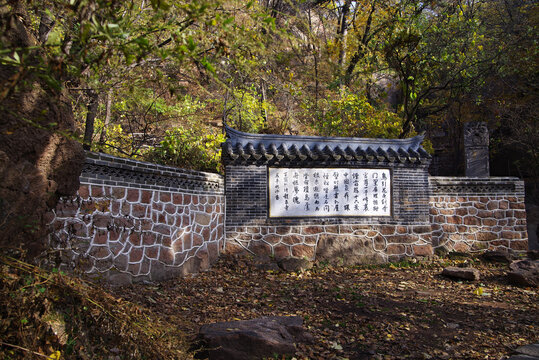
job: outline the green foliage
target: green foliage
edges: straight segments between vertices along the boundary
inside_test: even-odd
[[[216,134],[206,133],[202,128],[175,128],[171,130],[167,130],[163,141],[157,146],[149,150],[145,156],[148,160],[169,165],[178,166],[205,171],[219,171],[221,167],[220,159],[221,155],[221,150],[220,145],[225,139],[223,134]]]
[[[247,89],[233,89],[233,105],[228,114],[227,118],[229,125],[242,131],[257,133],[263,132],[268,126],[264,114],[271,116],[275,113],[275,105],[261,99],[260,95],[256,94],[256,89],[252,86]]]
[[[95,128],[95,132],[96,136],[102,132],[104,132],[106,139],[107,139],[105,143],[94,142],[92,145],[92,151],[108,153],[112,155],[124,157],[128,154],[136,159],[140,153],[140,149],[135,148],[132,137],[126,132],[124,130],[121,124],[113,124],[105,127],[103,121],[99,119],[96,119]]]
[[[91,0],[75,2],[29,0],[26,4],[28,23],[35,35],[39,32],[42,10],[55,22],[46,42],[16,48],[0,42],[0,63],[16,72],[0,92],[0,99],[18,86],[37,77],[53,91],[72,88],[79,131],[84,127],[86,99],[80,89],[88,89],[100,95],[93,149],[125,156],[142,156],[145,148],[164,138],[166,128],[181,128],[190,143],[206,143],[205,134],[198,128],[213,129],[223,119],[239,130],[258,133],[306,133],[316,135],[401,138],[449,124],[458,126],[467,121],[488,120],[500,144],[498,153],[503,153],[507,143],[525,154],[528,161],[512,161],[521,169],[535,169],[539,152],[535,144],[537,89],[537,4],[531,0],[455,1],[317,1],[307,5],[292,1],[261,2],[236,0],[157,0],[147,1]],[[105,96],[110,90],[113,95],[110,117],[105,125]],[[182,157],[170,156],[180,166]],[[429,141],[424,146],[432,152]]]
[[[394,113],[385,109],[377,109],[369,103],[365,95],[361,94],[347,93],[337,99],[326,98],[318,104],[323,109],[318,121],[313,124],[317,132],[325,136],[344,136],[365,137],[396,138],[402,132],[402,120]]]

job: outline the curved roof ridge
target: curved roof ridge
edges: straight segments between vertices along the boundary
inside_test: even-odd
[[[313,149],[317,144],[322,148],[327,146],[333,149],[340,146],[365,149],[369,147],[375,146],[385,151],[392,149],[396,151],[400,148],[409,149],[418,151],[425,136],[419,135],[412,138],[400,139],[367,138],[345,137],[302,136],[294,135],[260,134],[248,133],[237,130],[225,125],[225,129],[228,141],[238,144],[246,145],[250,142],[254,144],[263,144],[267,147],[273,144],[281,144],[289,148],[296,144],[300,149],[304,144]]]
[[[311,165],[315,163],[327,165],[337,163],[341,164],[358,162],[365,163],[428,163],[431,157],[421,146],[424,136],[402,139],[361,138],[281,135],[267,134],[255,134],[242,132],[231,128],[225,125],[227,140],[222,144],[223,150],[223,162],[228,163],[257,164],[282,164],[287,163]]]

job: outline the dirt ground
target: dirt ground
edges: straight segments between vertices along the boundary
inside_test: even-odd
[[[115,295],[161,315],[168,321],[179,325],[181,329],[194,337],[201,325],[220,321],[243,320],[272,315],[298,315],[304,318],[304,325],[315,338],[314,344],[299,344],[295,359],[505,359],[517,346],[539,342],[539,321],[537,289],[516,287],[508,284],[504,277],[508,265],[482,263],[478,260],[470,259],[432,262],[428,264],[402,263],[379,267],[335,267],[319,264],[309,271],[297,273],[274,272],[258,270],[248,259],[222,258],[210,271],[190,278],[177,279],[155,285],[136,285],[113,290]],[[481,280],[476,282],[456,281],[440,276],[442,269],[446,265],[473,266],[481,271]]]

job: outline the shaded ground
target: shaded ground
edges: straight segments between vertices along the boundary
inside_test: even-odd
[[[505,280],[506,265],[489,265],[466,259],[483,274],[480,282],[457,282],[440,276],[442,267],[448,265],[467,265],[460,261],[425,265],[397,264],[374,268],[362,267],[335,268],[321,265],[303,273],[265,272],[257,269],[244,260],[223,257],[210,271],[191,278],[181,278],[158,284],[109,289],[54,270],[46,271],[12,258],[0,255],[0,359],[174,359],[193,358],[188,351],[190,341],[196,334],[200,325],[220,321],[251,319],[267,315],[300,315],[315,339],[314,344],[299,345],[295,359],[503,359],[520,345],[539,342],[538,289],[519,288],[508,285]]]
[[[444,264],[417,265],[404,264],[373,268],[358,267],[338,268],[320,266],[302,273],[275,273],[258,270],[242,259],[222,258],[210,271],[191,278],[174,280],[156,285],[140,285],[114,290],[116,295],[159,314],[194,337],[200,325],[211,322],[249,319],[269,315],[299,315],[305,319],[305,324],[316,339],[315,344],[300,346],[295,357],[314,359],[367,359],[372,358],[391,359],[414,358],[457,359],[499,359],[508,355],[518,346],[539,341],[537,289],[518,288],[507,284],[504,277],[506,265],[486,265],[473,260],[462,260],[481,270],[482,278],[480,282],[459,282],[439,276]]]

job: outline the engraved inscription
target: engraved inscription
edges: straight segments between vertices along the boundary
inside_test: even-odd
[[[391,182],[389,169],[309,168],[269,168],[269,211],[270,217],[314,217],[337,216],[391,216]]]

